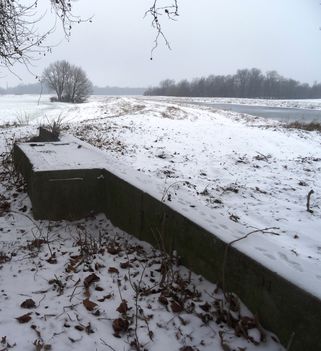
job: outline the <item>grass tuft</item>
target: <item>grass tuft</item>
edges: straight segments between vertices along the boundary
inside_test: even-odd
[[[298,121],[294,121],[287,124],[286,123],[286,128],[295,129],[297,129],[309,131],[316,131],[321,132],[321,123],[319,122],[311,122],[307,123]]]

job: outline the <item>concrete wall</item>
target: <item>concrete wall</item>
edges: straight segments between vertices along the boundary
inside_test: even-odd
[[[182,259],[182,263],[195,272],[214,282],[222,282],[222,268],[226,244],[217,237],[160,201],[104,169],[44,172],[34,172],[29,161],[17,144],[14,150],[16,166],[25,177],[28,183],[28,190],[33,206],[34,218],[55,220],[66,219],[75,219],[85,216],[91,212],[104,212],[114,225],[131,234],[156,246],[160,231],[164,234],[167,247],[178,252]],[[226,264],[225,281],[227,291],[234,291],[260,320],[264,327],[275,332],[286,346],[293,332],[296,334],[290,351],[321,350],[321,301],[232,247],[229,247]]]

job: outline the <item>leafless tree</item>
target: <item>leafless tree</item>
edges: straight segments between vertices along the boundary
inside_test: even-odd
[[[169,79],[162,81],[158,87],[150,88],[145,91],[145,95],[189,96],[198,97],[221,97],[254,98],[272,98],[287,99],[310,98],[321,98],[321,83],[316,82],[312,85],[301,83],[293,79],[286,78],[280,75],[275,71],[269,71],[264,74],[257,68],[251,69],[240,69],[233,75],[211,75],[207,77],[195,78],[191,81],[184,80],[177,82]]]
[[[92,84],[89,79],[88,79],[84,70],[79,67],[72,65],[68,62],[64,60],[60,61],[57,61],[49,65],[44,71],[42,76],[42,80],[48,87],[56,92],[58,101],[70,102],[75,103],[80,103],[85,101],[92,92]]]
[[[66,61],[56,61],[48,66],[44,71],[42,77],[43,82],[48,86],[48,88],[53,90],[56,92],[58,101],[63,101],[63,94],[65,90],[65,86],[67,85],[68,76],[71,70],[71,65]]]
[[[68,79],[65,91],[66,91],[65,95],[65,99],[70,102],[76,103],[80,103],[85,101],[90,94],[91,94],[93,89],[92,84],[87,77],[83,69],[75,66],[71,66],[71,74]]]
[[[18,62],[28,65],[31,59],[35,58],[40,53],[51,52],[50,46],[46,44],[46,39],[55,29],[55,25],[43,32],[38,30],[37,25],[46,15],[39,10],[39,0],[0,0],[0,66],[11,69],[14,64]],[[80,22],[81,19],[73,15],[72,10],[71,0],[50,0],[51,8],[53,14],[55,18],[60,20],[66,36],[69,36],[73,23]]]
[[[0,66],[11,69],[18,62],[29,66],[31,60],[38,56],[38,54],[45,54],[51,51],[51,47],[48,44],[47,40],[50,35],[55,30],[57,22],[61,22],[63,28],[66,36],[70,36],[73,24],[85,21],[91,21],[91,19],[82,19],[74,15],[72,0],[48,0],[51,7],[49,14],[42,13],[39,6],[40,0],[0,0]],[[159,5],[160,0],[151,0],[153,5],[146,11],[145,16],[151,16],[152,20],[152,25],[156,31],[155,43],[151,55],[157,47],[160,38],[163,38],[167,46],[170,48],[169,42],[163,32],[160,19],[163,14],[169,19],[174,20],[178,15],[178,0],[165,0],[165,4]],[[41,20],[50,15],[55,18],[55,24],[44,32],[38,29],[38,25]]]

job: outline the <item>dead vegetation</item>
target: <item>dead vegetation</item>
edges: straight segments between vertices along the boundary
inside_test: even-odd
[[[321,123],[317,122],[311,122],[305,123],[307,122],[293,121],[295,122],[291,122],[285,125],[286,128],[291,129],[296,129],[308,131],[314,131],[321,132]]]
[[[161,112],[161,116],[164,118],[173,119],[185,119],[187,116],[186,112],[179,108],[180,107],[172,106],[168,106],[165,110]]]

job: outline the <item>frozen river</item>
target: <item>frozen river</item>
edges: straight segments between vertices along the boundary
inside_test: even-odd
[[[211,107],[215,108],[219,110],[225,110],[260,117],[278,120],[284,122],[300,121],[305,122],[310,122],[314,121],[321,122],[321,110],[313,110],[298,108],[269,107],[265,106],[256,106],[236,104],[222,103],[200,102],[190,102],[184,101],[184,103],[188,103],[205,106]]]

